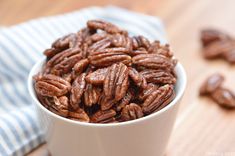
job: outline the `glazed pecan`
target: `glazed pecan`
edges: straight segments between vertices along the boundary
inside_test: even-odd
[[[49,108],[54,101],[52,100],[54,100],[53,97],[51,97],[43,96],[37,93],[37,97],[40,102],[45,108],[49,109]]]
[[[60,96],[64,95],[70,90],[71,86],[69,82],[60,77],[54,75],[48,74],[46,75],[39,75],[39,76],[35,78],[35,89],[37,93],[43,96],[47,96],[51,97],[56,96]]]
[[[214,101],[220,105],[227,108],[235,108],[235,96],[233,92],[228,89],[223,88],[219,88],[217,89],[213,92],[212,93],[211,95]]]
[[[129,83],[128,78],[128,70],[127,66],[122,63],[118,63],[120,64],[113,64],[110,68],[109,66],[108,72],[106,76],[104,81],[104,85],[103,87],[104,93],[107,98],[111,98],[114,97],[116,101],[118,101],[124,97],[128,88]]]
[[[142,111],[143,109],[144,114],[149,114],[159,110],[164,107],[172,101],[175,96],[174,89],[172,85],[167,85],[169,84],[160,87],[156,90],[151,93],[145,100],[142,106]]]
[[[139,100],[143,101],[149,96],[151,95],[149,94],[153,94],[151,93],[159,88],[160,87],[152,83],[149,83],[146,88],[142,90],[138,97]]]
[[[207,78],[205,82],[204,81],[200,88],[200,95],[204,95],[209,94],[213,92],[218,88],[221,86],[224,81],[224,76],[218,73],[214,73],[216,74],[213,74]]]
[[[108,110],[103,110],[103,111],[101,110],[97,112],[91,117],[91,121],[94,123],[107,123],[114,122],[115,120],[115,118],[114,118],[116,114],[116,112],[114,110],[110,109]]]
[[[147,84],[147,81],[146,80],[141,73],[140,73],[134,68],[130,67],[128,68],[129,70],[129,75],[130,77],[138,87],[145,88],[146,88]]]
[[[166,45],[161,46],[159,41],[155,41],[152,43],[151,44],[148,50],[149,53],[153,53],[165,56],[166,57],[171,58],[173,57],[173,53],[170,51],[169,44],[164,44]]]
[[[84,71],[87,67],[89,64],[89,60],[87,59],[83,59],[79,61],[74,65],[74,67],[72,69],[73,73],[72,71],[72,77],[75,78],[83,72],[84,72]]]
[[[68,118],[75,120],[75,121],[88,122],[90,121],[90,119],[86,112],[82,109],[80,108],[79,108],[75,111],[69,111]]]
[[[116,110],[119,111],[128,104],[130,103],[130,102],[134,97],[134,91],[131,89],[129,89],[126,94],[116,105]]]
[[[169,72],[165,70],[159,69],[155,70],[157,69],[147,69],[140,72],[140,74],[146,79],[148,83],[165,84],[175,84],[176,82],[176,78]]]
[[[98,102],[101,107],[101,110],[107,110],[111,108],[116,104],[116,100],[112,98],[109,98],[104,95],[104,92],[100,97]]]
[[[150,47],[150,43],[148,39],[143,36],[134,36],[132,39],[132,41],[133,49],[137,49],[141,47],[145,48],[146,50]]]
[[[54,96],[53,99],[53,104],[52,102],[49,108],[50,111],[54,112],[54,113],[64,117],[67,117],[69,112],[68,110],[69,104],[68,98],[65,96],[58,97]]]
[[[115,52],[111,51],[113,52],[98,52],[94,53],[87,58],[89,59],[91,64],[97,67],[106,67],[112,65],[114,63],[122,62],[124,64],[129,65],[131,62],[131,57],[128,55],[122,52]]]
[[[125,106],[122,110],[121,114],[121,118],[125,121],[137,119],[143,117],[144,115],[140,106],[134,103],[132,103],[130,104]]]
[[[79,107],[79,103],[81,102],[81,98],[84,92],[86,84],[85,79],[86,73],[83,73],[75,79],[72,85],[70,97],[70,104],[74,110],[78,109]]]
[[[139,54],[141,55],[134,56],[132,59],[132,63],[138,66],[140,66],[152,69],[166,69],[173,70],[173,69],[175,65],[175,63],[170,59],[162,55],[156,54]]]
[[[90,84],[87,84],[86,87],[84,94],[84,104],[87,106],[92,106],[93,104],[97,104],[100,96],[101,94],[101,89]]]
[[[98,69],[95,71],[91,73],[86,76],[86,81],[89,83],[96,85],[103,84],[103,83],[108,71],[108,68],[102,68]]]
[[[229,40],[231,39],[230,36],[229,36],[226,34],[217,30],[213,29],[205,29],[201,31],[201,39],[203,46],[206,46],[210,44],[215,41]]]
[[[105,38],[103,39],[98,41],[94,43],[88,48],[89,54],[90,55],[92,55],[94,52],[107,48],[111,45],[111,39],[109,38]]]
[[[91,20],[87,22],[87,26],[91,29],[100,29],[106,31],[107,33],[114,34],[118,33],[123,34],[125,34],[126,36],[127,32],[120,29],[116,26],[111,23],[100,20]]]

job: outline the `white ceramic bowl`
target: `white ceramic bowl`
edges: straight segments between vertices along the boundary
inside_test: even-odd
[[[120,123],[100,124],[86,123],[70,120],[57,115],[44,108],[37,99],[33,86],[32,76],[40,71],[45,58],[34,65],[29,75],[28,82],[28,89],[37,109],[38,117],[40,120],[41,127],[45,132],[45,138],[47,142],[48,149],[53,156],[161,156],[163,155],[173,127],[179,105],[186,86],[186,75],[182,66],[179,62],[176,67],[176,71],[178,78],[175,89],[176,93],[176,97],[169,105],[157,112],[139,119]]]

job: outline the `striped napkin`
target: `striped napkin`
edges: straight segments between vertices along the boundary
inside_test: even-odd
[[[131,35],[141,34],[151,39],[159,39],[162,43],[166,43],[163,27],[159,19],[154,17],[131,12],[120,8],[110,6],[108,7],[91,7],[78,11],[57,16],[42,18],[6,28],[1,28],[0,31],[0,156],[16,155],[19,156],[24,155],[44,141],[43,134],[38,123],[38,119],[32,102],[26,87],[28,73],[34,64],[43,57],[42,53],[44,49],[48,48],[55,39],[69,33],[78,31],[80,28],[84,27],[88,19],[101,19],[109,21],[119,26],[128,30]]]

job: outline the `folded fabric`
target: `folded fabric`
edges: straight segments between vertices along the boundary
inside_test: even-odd
[[[45,48],[49,48],[52,42],[59,37],[72,32],[76,32],[80,29],[85,26],[87,20],[92,19],[101,19],[112,22],[117,25],[128,30],[131,35],[137,35],[141,34],[151,39],[158,39],[164,44],[166,41],[163,27],[159,19],[154,17],[131,12],[124,9],[108,6],[110,7],[91,7],[74,12],[52,17],[41,18],[36,20],[32,20],[28,22],[5,28],[0,29],[0,156],[17,155],[18,156],[24,155],[44,141],[43,134],[40,128],[37,115],[27,89],[27,77],[30,70],[34,64],[44,56],[42,54]]]

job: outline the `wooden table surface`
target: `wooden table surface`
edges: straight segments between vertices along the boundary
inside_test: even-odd
[[[54,15],[80,9],[87,6],[100,5],[100,6],[113,4],[119,6],[132,10],[160,17],[164,22],[166,29],[169,42],[174,50],[176,56],[184,66],[186,70],[188,78],[188,82],[187,89],[180,108],[174,130],[171,137],[166,153],[167,156],[235,156],[235,111],[229,111],[222,109],[215,104],[210,99],[198,97],[198,88],[202,81],[210,74],[216,72],[222,72],[226,77],[225,85],[234,90],[234,82],[235,68],[220,60],[212,61],[207,61],[202,58],[201,54],[199,38],[199,33],[202,28],[209,27],[213,27],[221,29],[235,35],[235,0],[149,0],[139,1],[117,0],[112,0],[112,4],[108,1],[102,0],[84,1],[86,0],[42,0],[38,1],[24,0],[0,0],[0,25],[11,25],[31,19],[43,16]],[[45,144],[28,155],[29,156],[48,156]]]

